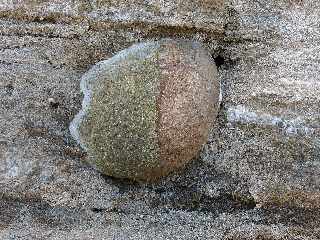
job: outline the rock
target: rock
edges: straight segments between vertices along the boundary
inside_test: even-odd
[[[0,239],[140,239],[214,239],[320,239],[320,110],[320,51],[320,1],[270,0],[266,1],[244,0],[226,0],[224,7],[217,8],[214,0],[193,0],[177,1],[144,0],[90,1],[53,0],[49,1],[1,1],[0,6],[0,232]],[[201,42],[221,66],[217,69],[222,84],[223,100],[216,123],[200,158],[178,174],[173,174],[154,184],[139,184],[102,176],[98,171],[82,163],[84,153],[72,140],[68,126],[81,107],[82,97],[79,90],[81,77],[93,65],[138,42],[153,41],[165,37],[180,38]],[[60,104],[56,108],[50,104],[50,97]],[[256,204],[255,208],[251,205],[250,194]]]
[[[312,1],[271,1],[267,3],[261,4],[256,1],[241,1],[237,0],[229,11],[229,26],[226,31],[225,37],[226,47],[225,57],[233,63],[233,67],[229,68],[225,67],[220,69],[221,79],[224,95],[223,100],[226,116],[226,122],[219,127],[219,134],[213,138],[213,150],[210,155],[214,156],[216,170],[227,172],[242,182],[246,182],[255,201],[265,206],[276,205],[304,208],[320,208],[320,144],[319,140],[320,132],[319,110],[320,102],[320,81],[318,60],[320,56],[317,50],[320,45],[320,38],[317,28],[311,27],[319,24],[320,3]]]
[[[83,107],[70,126],[70,130],[73,136],[88,153],[88,162],[105,174],[116,177],[151,181],[182,167],[196,156],[202,146],[207,140],[209,131],[218,112],[220,88],[216,67],[209,54],[203,49],[199,43],[190,41],[165,39],[161,41],[141,43],[124,50],[108,60],[100,62],[84,75],[81,84],[81,88],[84,94]]]

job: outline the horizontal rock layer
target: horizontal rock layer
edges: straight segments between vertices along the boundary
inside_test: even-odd
[[[1,238],[42,236],[49,239],[74,238],[78,239],[111,237],[148,239],[153,236],[163,240],[167,237],[191,239],[196,234],[200,239],[210,236],[214,239],[249,239],[268,238],[319,239],[319,175],[320,171],[319,114],[319,25],[320,7],[317,1],[270,0],[266,1],[240,0],[227,0],[223,7],[193,7],[199,3],[184,1],[180,8],[178,1],[168,4],[161,1],[144,1],[143,5],[102,5],[97,1],[0,1],[0,186],[2,210],[0,214]],[[222,83],[223,99],[217,126],[212,132],[211,139],[204,149],[201,158],[182,173],[170,177],[157,185],[140,186],[104,177],[80,161],[85,155],[72,140],[67,126],[80,108],[82,98],[79,89],[80,78],[93,64],[141,40],[154,40],[162,37],[181,37],[203,42],[220,65],[219,72]],[[198,6],[206,6],[209,0]]]

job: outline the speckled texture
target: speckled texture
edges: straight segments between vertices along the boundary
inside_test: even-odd
[[[204,143],[207,142],[210,128],[212,128],[219,109],[219,104],[220,84],[216,67],[209,55],[201,46],[199,43],[185,41],[173,42],[168,40],[162,42],[159,57],[159,65],[161,74],[160,83],[160,93],[157,98],[158,114],[159,117],[157,125],[159,152],[164,174],[174,168],[180,168],[197,155]]]
[[[104,240],[181,239],[186,240],[203,239],[224,240],[228,239],[271,240],[320,240],[320,163],[319,100],[320,94],[320,33],[320,0],[226,0],[224,6],[218,9],[213,6],[215,1],[168,1],[152,0],[122,1],[52,0],[48,1],[0,1],[0,234],[0,239],[40,240],[45,239]],[[80,81],[82,76],[96,63],[112,56],[135,43],[155,40],[166,37],[187,39],[201,42],[216,60],[222,87],[223,98],[215,126],[199,157],[182,171],[164,178],[159,183],[139,184],[108,177],[84,163],[85,154],[72,139],[68,126],[81,107]]]
[[[84,94],[83,108],[70,125],[70,130],[73,136],[88,153],[88,162],[106,175],[127,179],[152,181],[184,166],[198,154],[202,146],[208,139],[209,131],[213,124],[218,112],[219,92],[220,85],[215,65],[208,54],[199,43],[190,41],[165,39],[156,42],[140,43],[122,51],[110,59],[99,63],[83,76],[81,82],[82,90]]]
[[[86,114],[82,116],[81,121],[77,123],[80,130],[80,143],[84,145],[88,152],[88,161],[94,166],[105,174],[121,178],[143,179],[144,173],[152,171],[153,168],[159,164],[156,130],[157,113],[156,111],[157,81],[160,75],[159,70],[156,65],[158,45],[152,44],[140,44],[132,47],[117,54],[113,59],[100,63],[82,79],[82,85],[89,85],[89,81],[93,82],[91,87],[86,90],[92,92],[86,104]],[[84,95],[88,95],[84,87]]]

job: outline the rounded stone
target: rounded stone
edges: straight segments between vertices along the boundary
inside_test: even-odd
[[[88,153],[87,161],[104,174],[120,178],[127,178],[139,181],[152,181],[182,167],[196,156],[203,145],[207,140],[209,131],[213,124],[218,111],[220,88],[216,67],[210,56],[200,43],[184,40],[163,39],[159,41],[136,44],[131,47],[120,52],[112,58],[98,63],[89,70],[83,77],[81,81],[81,90],[84,94],[82,108],[70,125],[71,134]]]

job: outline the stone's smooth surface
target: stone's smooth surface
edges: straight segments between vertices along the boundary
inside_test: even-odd
[[[84,75],[81,82],[81,89],[84,94],[83,107],[70,126],[70,130],[73,136],[88,153],[88,162],[104,173],[116,177],[152,181],[182,167],[195,157],[208,138],[208,134],[218,113],[220,86],[215,65],[210,56],[199,43],[190,41],[165,39],[159,41],[136,44],[129,48],[122,51],[108,60],[100,62]]]
[[[320,163],[319,107],[320,103],[320,33],[320,1],[270,0],[266,1],[246,0],[226,0],[225,7],[218,13],[214,7],[209,7],[211,1],[178,1],[151,0],[139,1],[117,1],[75,1],[54,0],[50,1],[0,1],[0,200],[0,240],[21,239],[133,239],[212,239],[216,240],[237,239],[296,239],[307,240],[320,238]],[[215,129],[199,160],[191,164],[180,174],[169,176],[158,183],[138,185],[101,176],[99,172],[81,163],[83,153],[73,142],[68,129],[69,124],[81,107],[82,97],[79,90],[81,76],[94,64],[139,41],[155,40],[169,36],[177,36],[202,42],[214,57],[220,56],[226,60],[218,70],[222,82],[223,100]],[[57,108],[51,108],[48,98],[53,98],[60,103]],[[246,205],[255,201],[258,208],[252,209]]]
[[[182,41],[178,42],[170,41],[163,41],[161,45],[159,57],[160,71],[160,91],[157,97],[158,119],[157,127],[159,150],[159,157],[163,165],[164,174],[172,169],[179,168],[196,156],[203,144],[207,142],[209,130],[213,125],[219,109],[220,84],[215,64],[207,52],[198,43]]]

